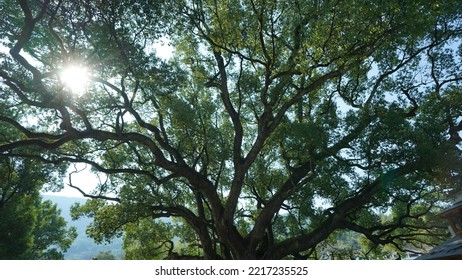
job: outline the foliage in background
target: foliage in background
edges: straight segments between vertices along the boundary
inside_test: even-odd
[[[0,158],[0,201],[0,259],[63,259],[64,254],[77,236],[75,228],[67,228],[67,224],[56,205],[48,200],[42,201],[40,191],[45,183],[50,179],[51,170],[33,161],[8,158]]]

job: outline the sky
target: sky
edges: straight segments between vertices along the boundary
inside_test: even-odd
[[[72,177],[72,184],[87,193],[91,192],[97,185],[99,183],[99,179],[96,174],[92,173],[88,165],[78,163],[80,164],[74,164],[69,167],[67,177],[64,178],[64,187],[61,191],[57,192],[48,191],[41,194],[45,195],[49,195],[71,197],[83,197],[83,195],[76,189],[69,186],[69,174],[73,173],[71,179]],[[78,173],[74,173],[72,172],[79,171]]]

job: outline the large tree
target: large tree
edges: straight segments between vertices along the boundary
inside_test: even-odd
[[[432,217],[446,191],[459,186],[461,166],[460,137],[462,110],[460,47],[462,5],[461,1],[327,1],[193,0],[189,1],[79,0],[74,1],[2,0],[0,26],[1,42],[10,53],[2,53],[0,123],[17,133],[0,135],[0,152],[2,156],[33,158],[55,165],[78,162],[91,165],[96,173],[105,173],[108,178],[93,191],[84,195],[94,198],[74,212],[95,218],[89,233],[98,240],[109,239],[127,229],[126,248],[132,248],[133,257],[198,257],[212,259],[257,259],[310,258],[318,256],[318,248],[343,231],[356,232],[366,239],[370,250],[392,245],[398,251],[438,242],[444,233]],[[85,65],[89,74],[88,81],[78,90],[68,85],[60,72],[72,65]],[[159,40],[168,41],[175,50],[168,61],[156,57],[156,47]],[[136,242],[150,238],[149,252],[142,253]],[[80,188],[71,175],[69,185]]]

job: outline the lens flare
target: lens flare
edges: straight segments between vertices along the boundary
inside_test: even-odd
[[[86,67],[82,66],[75,65],[71,65],[63,69],[60,74],[60,78],[64,85],[72,92],[80,95],[84,93],[88,83],[89,77],[88,71]]]

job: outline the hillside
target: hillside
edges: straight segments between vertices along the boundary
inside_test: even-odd
[[[78,236],[70,248],[65,254],[64,258],[68,260],[88,260],[97,255],[101,252],[105,252],[109,251],[118,258],[123,258],[122,239],[120,238],[114,240],[109,244],[97,244],[85,234],[86,227],[91,223],[91,219],[87,218],[82,218],[76,221],[72,221],[70,214],[70,207],[75,203],[84,203],[86,199],[82,198],[56,196],[44,195],[42,200],[50,200],[58,205],[61,210],[61,215],[65,218],[68,223],[68,226],[74,226],[77,228]]]

